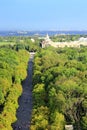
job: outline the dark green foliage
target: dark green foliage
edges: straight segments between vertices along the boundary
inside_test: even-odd
[[[35,51],[39,50],[39,40],[37,38],[33,38],[35,39],[35,42],[33,42],[31,41],[31,37],[0,37],[0,130],[12,130],[11,124],[16,121],[16,110],[18,107],[18,99],[22,92],[22,88],[21,83],[26,77],[27,75],[27,66],[29,58],[29,51]]]
[[[17,53],[15,50],[11,50],[13,49],[6,47],[8,48],[1,47],[0,50],[0,130],[12,130],[11,124],[14,122],[15,122],[16,118],[16,110],[18,107],[18,99],[22,92],[22,90],[21,81],[25,79],[27,74],[26,72],[27,68],[27,65],[29,57],[28,51],[27,53],[25,50],[19,50]]]
[[[82,47],[77,49],[75,48],[63,48],[55,49],[49,48],[45,49],[36,54],[34,61],[33,83],[34,87],[33,94],[34,106],[32,120],[31,130],[38,129],[43,130],[41,129],[48,130],[64,130],[64,125],[67,124],[71,124],[75,126],[73,127],[77,130],[81,129],[82,130],[86,130],[87,128],[87,62],[86,64],[87,56],[87,47]],[[41,120],[43,125],[44,123],[44,117],[39,117],[39,116],[41,112],[40,106],[41,107],[47,107],[48,111],[44,129],[42,124],[39,129],[38,121],[40,123]],[[38,118],[37,120],[37,116],[38,114]],[[34,111],[37,110],[39,111]],[[44,113],[45,115],[45,110]]]

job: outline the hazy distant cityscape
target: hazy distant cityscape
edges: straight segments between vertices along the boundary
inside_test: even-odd
[[[45,36],[47,34],[50,36],[59,34],[62,35],[68,35],[66,34],[73,35],[87,35],[87,31],[51,31],[47,30],[49,31],[0,31],[0,36],[35,36],[33,35],[38,36]]]

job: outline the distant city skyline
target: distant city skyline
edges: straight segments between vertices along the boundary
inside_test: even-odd
[[[5,30],[24,30],[22,31],[37,30],[41,31],[44,30],[61,30],[65,31],[70,30],[87,30],[87,0],[42,0],[44,1],[38,0],[4,0],[0,1],[0,29],[1,31]]]

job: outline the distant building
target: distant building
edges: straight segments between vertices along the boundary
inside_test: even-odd
[[[65,125],[65,130],[74,130],[73,125]]]
[[[36,42],[35,41],[32,37],[31,40],[32,42]]]
[[[48,35],[48,33],[45,38],[44,37],[44,41],[43,39],[40,44],[42,48],[44,48],[50,45],[50,42],[52,42]]]
[[[43,48],[50,46],[52,46],[58,48],[58,47],[62,48],[67,47],[71,47],[80,48],[80,46],[87,46],[87,38],[83,38],[83,37],[78,40],[78,41],[64,42],[54,42],[49,38],[48,33],[45,38],[43,38],[45,39],[41,41],[40,46]]]
[[[82,37],[78,39],[80,40],[78,41],[83,42],[87,42],[87,38]]]

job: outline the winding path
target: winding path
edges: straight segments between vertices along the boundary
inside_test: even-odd
[[[33,62],[34,53],[30,53],[30,59],[28,65],[28,70],[26,79],[25,79],[22,84],[23,90],[23,94],[22,92],[21,98],[20,96],[18,103],[19,101],[19,107],[17,111],[17,120],[13,125],[13,130],[29,130],[30,128],[29,129],[30,125],[32,110],[32,68],[33,70],[32,66],[33,68],[33,64],[32,60]]]

